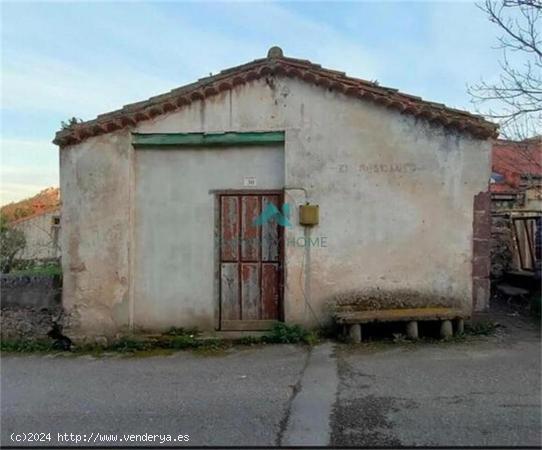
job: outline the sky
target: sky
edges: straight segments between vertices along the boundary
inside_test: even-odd
[[[287,56],[308,59],[325,67],[343,71],[350,75],[366,79],[460,109],[473,110],[466,86],[481,80],[497,80],[500,51],[495,49],[498,32],[474,3],[466,2],[218,2],[41,2],[31,3],[18,1],[1,3],[1,129],[0,205],[25,198],[49,186],[58,186],[58,149],[51,142],[62,121],[74,116],[87,120],[97,115],[169,90],[226,68],[265,56],[270,46],[279,45]]]

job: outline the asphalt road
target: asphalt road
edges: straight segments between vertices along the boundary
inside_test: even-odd
[[[332,444],[344,446],[358,445],[421,446],[541,446],[540,341],[535,339],[518,341],[513,343],[491,339],[489,343],[483,340],[475,344],[414,346],[386,350],[370,354],[370,348],[343,349],[338,352],[340,388],[332,419],[333,425]]]
[[[11,445],[11,433],[52,432],[55,445],[58,433],[71,433],[96,438],[97,433],[108,434],[151,434],[189,435],[189,445],[233,445],[243,443],[247,445],[275,445],[288,402],[306,361],[306,351],[303,347],[285,346],[271,346],[239,351],[219,357],[196,356],[188,352],[180,352],[170,356],[142,358],[39,357],[2,357],[1,405],[2,445]],[[126,445],[125,439],[117,444]],[[99,444],[95,441],[86,444]]]
[[[149,441],[148,435],[169,435],[178,442],[162,442],[171,445],[393,445],[541,445],[540,356],[540,335],[536,327],[512,327],[495,336],[462,343],[432,344],[364,344],[355,346],[327,343],[310,350],[301,346],[267,346],[236,349],[217,356],[199,356],[185,351],[169,356],[138,358],[117,357],[3,356],[1,360],[1,445],[37,445],[33,442],[14,442],[11,438],[24,433],[51,433],[50,445],[74,445],[73,440],[58,441],[58,433],[82,439],[76,444],[104,445],[104,441],[83,442],[83,437],[117,435],[117,442],[107,441],[111,445],[158,445],[164,437]],[[140,441],[127,440],[130,434],[139,435]],[[178,436],[189,436],[187,442]]]

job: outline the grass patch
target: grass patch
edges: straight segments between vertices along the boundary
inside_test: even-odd
[[[283,323],[276,323],[268,334],[264,335],[261,339],[265,342],[272,343],[291,344],[304,343],[310,345],[314,345],[319,341],[319,337],[316,332],[307,330],[297,324],[291,325]]]
[[[478,336],[486,336],[493,335],[496,331],[499,325],[495,322],[490,320],[481,320],[483,321],[469,322],[465,324],[465,335]]]
[[[139,356],[151,356],[169,354],[181,350],[191,350],[200,355],[216,355],[234,346],[247,346],[267,344],[301,344],[314,345],[319,342],[321,336],[315,331],[309,331],[298,325],[289,325],[282,323],[278,323],[266,334],[260,337],[246,336],[233,340],[227,340],[216,338],[202,338],[199,330],[195,329],[173,328],[160,335],[149,337],[133,335],[127,335],[106,344],[84,343],[73,346],[70,353],[76,355],[88,354],[98,356],[110,353],[115,354],[123,354]],[[4,340],[0,342],[1,352],[20,353],[59,352],[54,346],[54,341]]]
[[[149,356],[168,355],[181,350],[190,350],[199,355],[206,356],[215,356],[234,346],[250,346],[270,344],[296,344],[315,345],[323,338],[330,338],[334,330],[308,330],[299,325],[291,325],[283,323],[276,323],[271,330],[262,336],[245,336],[232,340],[227,340],[216,338],[202,338],[200,331],[194,328],[172,328],[163,334],[151,337],[147,336],[127,335],[107,344],[85,343],[73,346],[70,353],[76,355],[88,355],[101,356],[105,354],[121,354],[145,357]],[[414,341],[407,340],[405,336],[397,334],[392,337],[376,339],[371,338],[363,343],[373,348],[386,348],[397,344],[413,347],[417,344],[443,344],[468,341],[472,337],[493,335],[499,326],[496,322],[489,320],[465,323],[465,333],[454,336],[444,340],[434,336],[423,336]],[[0,351],[7,353],[59,353],[52,340],[1,340],[0,345]]]
[[[62,270],[60,265],[56,263],[48,263],[50,264],[35,265],[13,269],[13,270],[8,273],[19,276],[62,276]]]
[[[465,323],[465,328],[463,333],[458,333],[454,332],[452,336],[445,338],[440,337],[439,328],[439,324],[435,321],[433,325],[429,328],[420,328],[420,334],[418,339],[409,339],[405,334],[399,333],[384,333],[365,334],[361,343],[352,343],[347,336],[339,336],[337,340],[345,344],[347,348],[363,348],[369,351],[381,351],[398,347],[414,350],[422,346],[433,345],[446,347],[456,344],[471,344],[480,340],[480,338],[492,336],[496,334],[500,324],[491,320],[482,320],[473,322],[469,321]]]
[[[233,343],[239,345],[246,346],[259,345],[263,343],[263,337],[249,336],[243,336],[243,337],[233,340]]]
[[[109,345],[104,347],[105,351],[124,353],[129,353],[141,351],[146,351],[152,348],[151,342],[141,339],[134,338],[130,337],[123,337],[118,340],[113,342]]]
[[[187,329],[182,327],[178,328],[176,327],[172,327],[166,332],[162,334],[165,336],[184,336],[197,337],[202,333],[196,328],[189,328]]]
[[[19,353],[40,353],[49,352],[54,350],[52,341],[48,340],[2,340],[0,343],[0,352]]]
[[[229,348],[233,347],[233,342],[217,339],[209,339],[211,340],[204,341],[202,346],[200,345],[192,350],[196,354],[203,356],[217,356],[222,354]]]

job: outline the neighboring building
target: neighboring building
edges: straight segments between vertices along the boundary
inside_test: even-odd
[[[506,272],[515,271],[535,272],[537,267],[540,271],[540,248],[536,246],[541,237],[536,234],[541,233],[540,226],[542,214],[542,136],[531,138],[520,141],[500,140],[495,142],[492,152],[492,177],[490,187],[492,207],[492,277],[501,278]]]
[[[61,254],[60,245],[60,207],[55,210],[50,210],[36,213],[33,215],[16,220],[10,223],[11,226],[24,232],[26,243],[24,250],[17,255],[17,259],[24,260],[51,260],[60,258]]]
[[[527,211],[542,211],[542,136],[537,136],[523,141],[497,140],[494,144],[492,152],[492,177],[490,187],[493,209],[498,210],[507,210],[511,209]]]
[[[60,147],[60,173],[62,201],[63,303],[73,320],[70,332],[90,335],[114,333],[126,327],[150,330],[195,326],[203,330],[258,330],[269,326],[275,319],[312,326],[326,321],[336,300],[355,299],[361,308],[449,305],[468,311],[486,308],[489,289],[488,274],[489,203],[490,153],[496,126],[482,118],[297,59],[283,57],[281,49],[273,48],[265,57],[58,132],[54,142]],[[319,208],[305,208],[300,216],[300,206],[308,203]]]
[[[59,188],[50,187],[29,198],[2,206],[0,212],[7,224],[23,231],[26,239],[26,245],[23,251],[17,255],[17,259],[26,260],[45,260],[58,259],[60,255],[60,193]]]

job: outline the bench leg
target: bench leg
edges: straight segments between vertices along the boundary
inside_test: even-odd
[[[441,320],[440,334],[441,338],[445,339],[451,337],[453,334],[452,322],[449,320],[443,320],[442,322]]]
[[[464,332],[464,319],[457,319],[456,322],[456,334],[463,334]]]
[[[362,339],[362,332],[361,325],[359,324],[354,324],[350,326],[349,330],[349,334],[350,340],[354,343],[360,343]]]
[[[408,338],[413,340],[418,339],[418,322],[416,321],[408,321],[406,327],[406,333]]]

